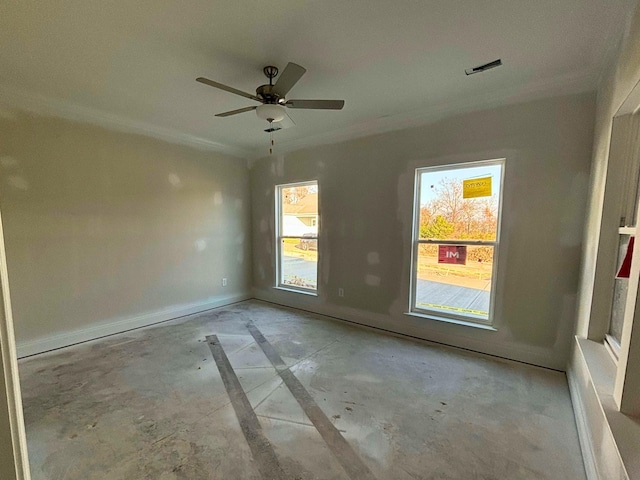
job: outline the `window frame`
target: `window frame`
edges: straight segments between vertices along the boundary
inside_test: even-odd
[[[318,296],[320,274],[319,270],[320,266],[319,258],[320,256],[320,242],[319,238],[320,234],[320,189],[318,179],[305,181],[275,185],[275,247],[276,251],[275,274],[275,288],[313,296]],[[317,225],[315,225],[317,232],[315,236],[306,235],[283,235],[283,220],[282,193],[284,189],[310,185],[315,185],[318,197],[318,202]],[[300,239],[315,239],[317,243],[316,278],[316,289],[287,284],[283,282],[283,270],[282,265],[283,257],[282,246],[283,240],[288,238]]]
[[[614,276],[612,290],[611,312],[608,321],[607,332],[604,336],[604,343],[607,350],[611,355],[616,365],[620,356],[621,346],[621,338],[617,338],[612,332],[611,324],[612,324],[615,305],[613,298],[615,294],[615,282],[616,278]],[[634,224],[618,228],[618,245],[620,242],[620,238],[624,236],[635,237],[636,227],[636,222],[634,218]],[[629,207],[628,202],[625,201],[627,208],[631,208],[636,209],[636,204]],[[626,300],[628,296],[628,290],[624,296],[625,300],[625,311],[626,309]],[[624,329],[624,309],[622,313],[623,316],[622,329]],[[636,200],[635,204],[638,203],[638,197],[636,189]],[[616,272],[620,269],[616,264]],[[627,278],[627,290],[629,278]],[[618,257],[619,255],[619,248],[618,250]]]
[[[443,165],[420,167],[416,168],[413,203],[413,214],[409,308],[409,314],[430,319],[463,325],[494,330],[494,315],[496,290],[498,275],[498,265],[504,191],[504,182],[506,163],[506,158],[492,159],[448,164]],[[496,237],[495,241],[461,239],[457,240],[440,240],[420,239],[420,211],[421,177],[424,172],[435,172],[487,166],[500,165],[499,192],[496,231]],[[417,282],[419,255],[419,248],[420,244],[435,244],[477,246],[490,246],[494,247],[489,306],[489,311],[486,319],[470,314],[460,314],[417,307]]]
[[[605,195],[612,196],[610,192],[614,189],[619,197],[614,207],[616,213],[620,219],[620,226],[617,230],[616,243],[620,245],[620,239],[625,236],[634,237],[638,240],[638,225],[640,225],[640,156],[637,151],[637,146],[640,139],[640,115],[638,111],[639,105],[633,103],[640,101],[639,88],[637,85],[624,103],[612,118],[612,129],[610,138],[607,171],[607,177],[605,181]],[[616,281],[615,276],[609,280],[612,294],[607,300],[609,309],[603,341],[616,366],[621,356],[623,342],[622,333],[626,329],[625,324],[631,321],[626,316],[626,309],[630,307],[627,301],[631,293],[627,291],[625,295],[625,304],[622,313],[621,338],[616,337],[612,331],[612,325],[615,306],[614,300]],[[616,250],[615,273],[619,268],[619,246]],[[621,170],[613,173],[611,168]],[[631,278],[627,278],[627,288]],[[590,321],[590,331],[592,326]]]

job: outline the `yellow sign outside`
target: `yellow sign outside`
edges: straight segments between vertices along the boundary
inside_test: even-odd
[[[485,177],[481,178],[463,180],[463,198],[472,198],[483,197],[492,195],[492,177]]]

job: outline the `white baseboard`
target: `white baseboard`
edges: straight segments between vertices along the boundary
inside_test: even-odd
[[[18,358],[21,358],[61,348],[142,327],[151,325],[215,308],[250,299],[252,295],[248,292],[242,294],[211,298],[201,302],[173,306],[163,309],[134,316],[122,318],[79,329],[64,332],[23,342],[18,342],[17,347]]]
[[[571,365],[566,371],[572,405],[573,407],[578,434],[587,480],[599,480],[599,476],[597,470],[593,443],[591,437],[587,414],[578,383],[575,378],[575,374]]]
[[[454,329],[461,329],[458,325],[445,324],[441,322],[434,322],[433,328],[429,328],[424,324],[410,320],[411,316],[405,314],[399,315],[374,313],[322,302],[317,298],[306,295],[292,294],[278,289],[264,290],[254,288],[253,295],[256,299],[317,314],[331,317],[337,320],[352,323],[366,327],[384,331],[390,334],[395,334],[441,344],[538,366],[561,371],[566,371],[566,362],[563,355],[551,352],[546,348],[538,348],[492,338],[497,332],[484,330],[475,332],[454,333]]]

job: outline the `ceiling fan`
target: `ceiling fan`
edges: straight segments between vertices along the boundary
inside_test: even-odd
[[[250,111],[255,110],[258,117],[271,123],[282,121],[287,116],[285,108],[300,109],[312,109],[341,110],[345,104],[344,100],[289,100],[285,98],[287,94],[306,72],[305,68],[290,62],[273,85],[273,80],[280,72],[276,66],[267,66],[262,70],[269,80],[269,84],[258,86],[254,95],[200,76],[196,81],[259,102],[261,105],[247,107],[222,113],[216,114],[215,117],[226,117]],[[273,125],[271,125],[269,130],[273,131]]]

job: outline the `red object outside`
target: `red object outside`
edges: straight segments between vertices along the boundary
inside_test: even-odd
[[[629,278],[633,252],[634,242],[634,238],[635,237],[631,236],[628,243],[626,252],[625,257],[615,278]]]
[[[443,245],[439,245],[438,254],[438,263],[459,264],[464,265],[466,264],[467,250],[467,246]]]

